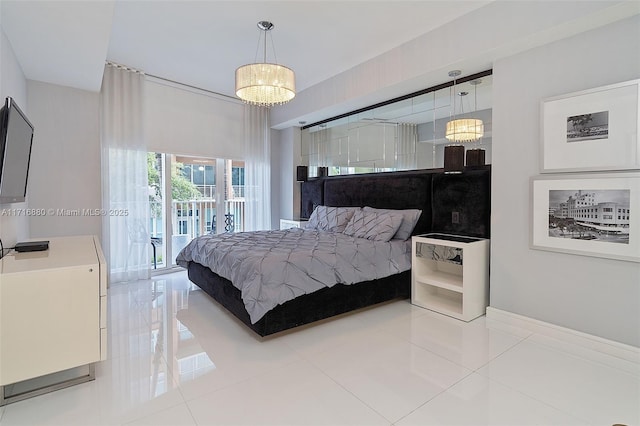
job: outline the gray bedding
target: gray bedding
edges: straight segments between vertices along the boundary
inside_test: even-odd
[[[177,264],[186,268],[191,260],[208,267],[215,273],[231,281],[239,290],[252,323],[256,323],[264,314],[278,305],[295,298],[337,284],[350,284],[377,279],[409,270],[411,266],[411,241],[394,240],[383,242],[353,237],[337,232],[295,229],[234,233],[201,236],[191,241],[177,256]]]

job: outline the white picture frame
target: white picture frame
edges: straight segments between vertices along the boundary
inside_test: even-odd
[[[607,258],[640,263],[640,192],[640,173],[613,173],[605,174],[593,173],[580,175],[541,175],[531,178],[531,209],[532,213],[530,243],[530,248],[571,254]]]
[[[541,173],[599,171],[640,170],[640,134],[639,130],[640,116],[640,80],[629,81],[545,99],[541,103],[542,142],[541,155]]]

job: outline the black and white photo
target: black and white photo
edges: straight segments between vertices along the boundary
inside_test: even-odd
[[[575,174],[541,175],[531,179],[532,214],[530,247],[534,249],[588,256],[640,262],[640,216],[634,207],[640,205],[640,173],[621,173],[593,174]]]
[[[549,237],[611,242],[625,244],[629,243],[630,206],[629,201],[630,190],[549,190],[549,226],[548,231]]]
[[[640,170],[640,131],[638,126],[640,105],[640,80],[633,80],[543,99],[541,103],[541,173],[605,171]]]
[[[608,138],[609,114],[607,110],[593,113],[570,116],[567,119],[567,142],[577,142]]]

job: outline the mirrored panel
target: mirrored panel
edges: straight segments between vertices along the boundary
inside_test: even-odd
[[[483,149],[484,164],[491,164],[492,94],[492,75],[488,71],[489,75],[420,94],[343,117],[307,127],[302,130],[302,156],[309,168],[309,177],[316,177],[326,169],[329,175],[338,175],[431,168],[442,168],[444,164],[444,147],[450,145],[464,145],[465,151]],[[474,127],[478,135],[465,137],[471,141],[461,141],[460,130],[466,123],[462,119],[482,120],[482,126]],[[447,138],[447,123],[456,120],[457,127],[450,124],[449,134]]]

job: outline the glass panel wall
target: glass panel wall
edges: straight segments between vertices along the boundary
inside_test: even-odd
[[[381,106],[303,128],[302,133],[302,156],[309,168],[309,177],[318,176],[318,167],[326,167],[330,175],[363,173],[444,167],[444,147],[453,143],[445,138],[446,123],[455,118],[478,118],[483,120],[484,136],[476,141],[463,143],[466,149],[485,149],[485,162],[491,164],[491,142],[492,102],[491,95],[492,77],[490,73],[452,86],[437,89]]]

